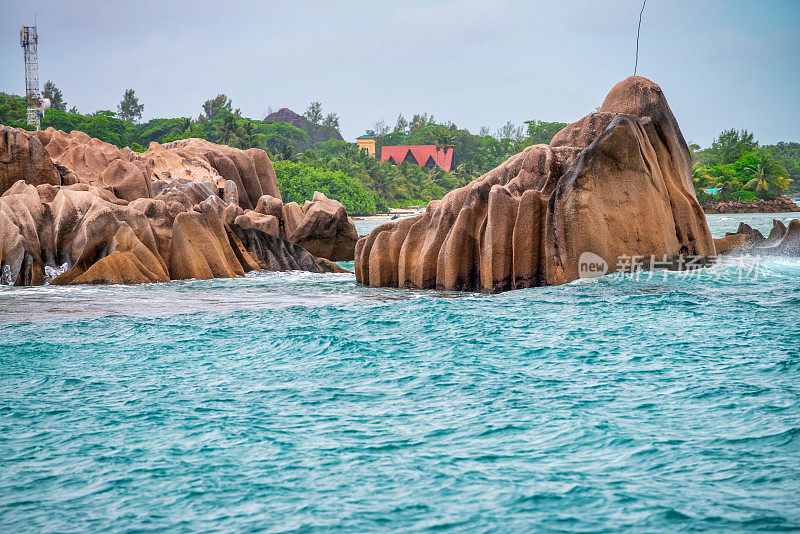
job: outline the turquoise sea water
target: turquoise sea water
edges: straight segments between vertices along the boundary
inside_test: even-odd
[[[729,260],[699,273],[661,273],[653,277],[620,276],[492,295],[366,288],[356,285],[352,275],[258,274],[235,280],[192,281],[134,287],[0,288],[0,532],[148,532],[152,531],[383,532],[615,532],[800,530],[800,258]],[[734,230],[740,219],[768,232],[773,215],[709,215],[714,235]],[[362,233],[375,222],[359,222]]]

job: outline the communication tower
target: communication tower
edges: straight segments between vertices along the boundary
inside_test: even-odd
[[[26,86],[27,118],[27,124],[35,126],[38,131],[41,127],[40,122],[40,118],[44,110],[49,107],[49,102],[44,102],[39,91],[38,66],[37,50],[38,36],[36,26],[22,26],[20,33],[20,43],[24,50]]]

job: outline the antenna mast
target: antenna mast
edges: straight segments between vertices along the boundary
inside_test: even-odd
[[[42,98],[39,90],[37,45],[38,41],[37,27],[23,26],[20,32],[20,43],[24,50],[26,86],[27,118],[27,124],[35,126],[37,130],[41,129],[40,120],[40,115],[42,112]]]
[[[634,77],[636,75],[638,64],[639,41],[641,25],[643,12],[646,4],[646,0],[643,0],[642,8],[640,12],[638,25],[637,29],[636,48],[636,54],[634,72]]]

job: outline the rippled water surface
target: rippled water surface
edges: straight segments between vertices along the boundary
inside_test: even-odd
[[[662,273],[651,278],[613,275],[594,281],[490,295],[364,288],[351,275],[259,274],[236,280],[191,281],[136,287],[0,288],[0,532],[138,531],[402,532],[617,531],[725,531],[800,529],[800,260],[787,258],[728,260],[700,273]],[[768,233],[773,215],[709,216],[714,235],[734,230],[740,219]]]

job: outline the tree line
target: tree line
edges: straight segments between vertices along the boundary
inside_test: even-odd
[[[785,193],[796,191],[800,180],[800,143],[792,142],[780,142],[774,145],[760,146],[752,133],[746,130],[728,129],[720,133],[710,147],[701,150],[695,143],[689,146],[692,163],[692,179],[697,197],[701,201],[720,200],[734,200],[746,202],[758,199],[773,199]]]
[[[136,151],[144,151],[151,142],[166,143],[179,139],[198,138],[243,149],[255,147],[266,150],[274,162],[280,186],[286,201],[305,202],[317,190],[340,200],[352,214],[364,214],[407,205],[422,205],[470,182],[530,145],[548,142],[567,123],[530,120],[517,124],[510,121],[493,132],[483,126],[476,135],[450,122],[439,122],[428,113],[412,114],[410,120],[399,114],[393,128],[378,120],[367,132],[376,138],[378,158],[369,157],[354,144],[331,137],[339,129],[339,116],[334,112],[325,112],[320,102],[312,102],[303,115],[302,129],[287,123],[245,118],[224,92],[205,101],[198,117],[161,118],[140,123],[144,108],[132,88],[125,90],[116,111],[102,110],[83,115],[74,106],[68,111],[63,95],[51,80],[45,84],[43,95],[51,100],[52,106],[44,115],[41,125],[66,131],[79,130],[121,148],[127,146]],[[760,146],[746,130],[725,130],[705,150],[691,144],[693,182],[699,199],[738,199],[771,198],[800,184],[800,143],[788,143]],[[449,172],[439,168],[429,170],[406,162],[396,165],[379,160],[382,146],[433,144],[446,153],[452,150],[453,166]],[[22,97],[0,93],[0,124],[29,129],[25,117],[25,102]]]

